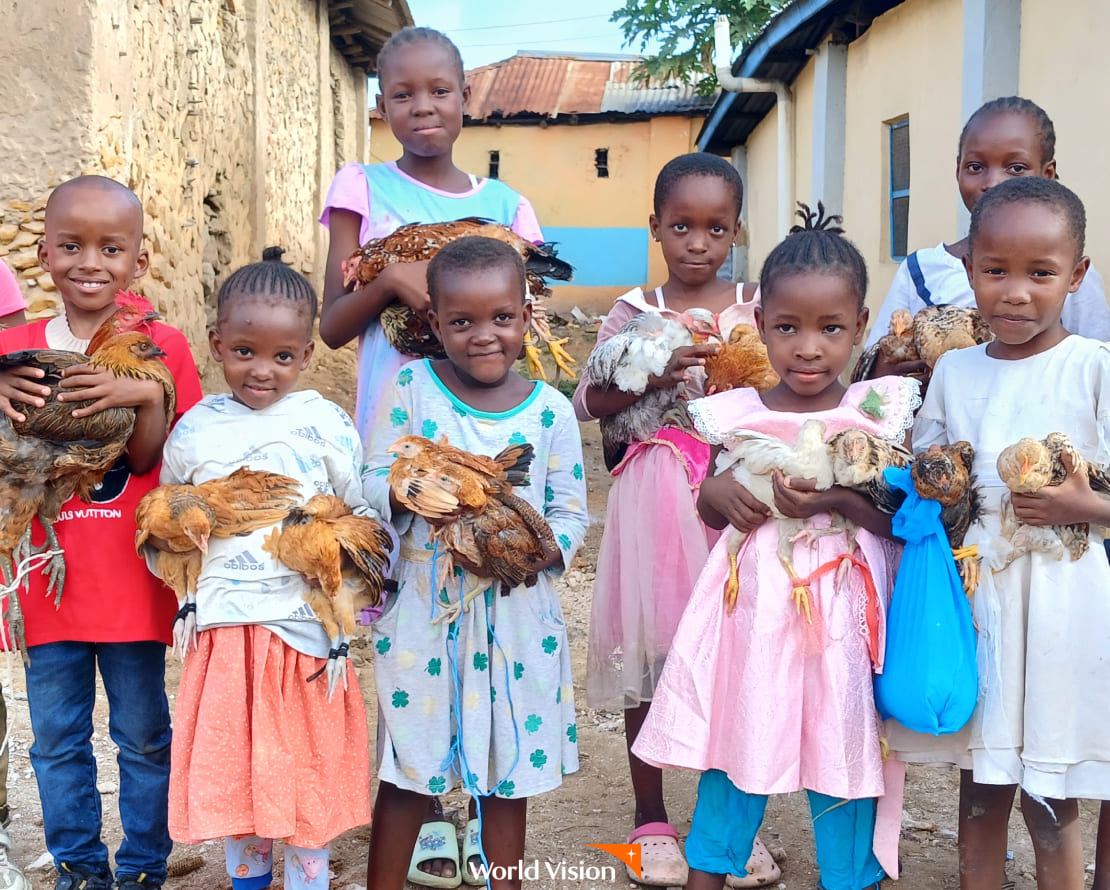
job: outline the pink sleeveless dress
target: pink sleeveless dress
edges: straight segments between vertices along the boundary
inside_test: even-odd
[[[698,517],[695,505],[698,488],[708,469],[710,446],[700,437],[675,428],[665,428],[650,440],[632,444],[614,474],[599,553],[592,606],[586,686],[589,706],[616,709],[630,708],[651,700],[680,618],[718,532],[707,528]],[[737,284],[735,303],[717,316],[725,336],[737,323],[754,324],[754,310],[759,302],[758,289],[750,302],[742,302],[743,284]],[[622,323],[639,312],[667,310],[660,289],[655,290],[656,305],[647,302],[638,288],[620,298],[612,315]],[[691,399],[703,396],[703,376],[686,384]],[[606,339],[604,327],[598,341]]]
[[[728,545],[739,532],[727,528],[713,549],[680,622],[650,710],[632,751],[644,761],[662,767],[723,770],[736,787],[753,794],[787,793],[803,788],[840,798],[880,797],[884,790],[879,721],[872,694],[872,672],[881,669],[885,611],[899,552],[898,546],[862,530],[856,531],[857,557],[872,577],[878,601],[877,624],[879,664],[872,665],[867,614],[869,595],[862,568],[854,568],[838,587],[835,571],[820,575],[811,582],[812,624],[794,610],[790,580],[777,555],[778,527],[770,520],[745,538],[738,553],[740,588],[735,610],[729,615],[722,600],[728,572]],[[755,390],[735,390],[692,403],[691,411],[699,430],[713,443],[735,429],[755,430],[794,443],[803,423],[813,417],[826,422],[825,438],[855,427],[901,444],[918,401],[916,380],[889,377],[850,386],[838,408],[806,415],[767,410]],[[815,547],[802,540],[794,545],[793,564],[800,578],[847,553],[847,537],[843,531],[818,538]],[[872,389],[879,396],[882,418],[861,410]],[[813,527],[828,527],[828,513],[808,520]]]

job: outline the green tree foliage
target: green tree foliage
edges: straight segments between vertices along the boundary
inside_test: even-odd
[[[636,76],[640,81],[678,79],[688,84],[704,74],[710,74],[699,82],[699,93],[710,93],[719,86],[712,72],[713,37],[715,18],[719,13],[729,16],[734,56],[738,46],[752,40],[785,4],[771,0],[640,0],[625,0],[624,5],[612,13],[610,20],[619,24],[623,32],[626,46],[637,46],[641,53],[652,40],[660,44],[659,54],[644,61],[636,70]]]

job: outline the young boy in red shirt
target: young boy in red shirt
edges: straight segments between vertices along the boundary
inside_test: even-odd
[[[90,505],[73,496],[61,509],[55,528],[67,565],[63,598],[57,611],[41,572],[28,573],[22,601],[30,663],[26,671],[29,711],[35,739],[30,752],[41,798],[46,842],[59,872],[55,890],[142,890],[163,885],[171,842],[166,824],[170,757],[170,719],[164,684],[165,656],[177,600],[136,555],[134,511],[139,499],[157,485],[162,446],[168,434],[161,383],[115,377],[110,371],[69,368],[59,401],[96,400],[82,415],[119,405],[136,407],[136,425],[124,455],[108,473]],[[142,245],[143,213],[139,199],[125,186],[101,176],[82,176],[63,183],[49,196],[39,260],[55,282],[64,304],[64,315],[0,332],[0,354],[28,348],[53,348],[84,352],[93,333],[115,311],[114,296],[146,273],[149,259]],[[91,740],[96,671],[98,667],[108,696],[110,737],[119,748],[119,809],[125,837],[117,852],[114,883],[101,835],[101,807]],[[178,330],[155,322],[151,336],[162,350],[177,387],[176,419],[200,399],[200,382],[188,343]],[[0,411],[17,419],[11,400],[39,401],[50,393],[26,368],[0,372]],[[45,536],[36,520],[32,540]]]

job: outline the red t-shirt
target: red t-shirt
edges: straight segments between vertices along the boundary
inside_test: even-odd
[[[159,641],[170,644],[172,625],[177,606],[173,592],[148,571],[145,561],[136,555],[134,510],[142,496],[158,485],[159,467],[141,476],[130,476],[121,458],[105,477],[104,484],[94,494],[94,503],[86,503],[75,496],[64,504],[54,528],[65,554],[66,572],[62,603],[56,611],[53,596],[46,597],[46,578],[36,569],[27,576],[31,590],[20,590],[28,646],[62,641],[107,642]],[[154,322],[153,339],[167,354],[164,360],[176,381],[177,401],[174,421],[201,399],[199,375],[188,344],[183,334],[173,327]],[[0,332],[0,354],[30,348],[47,348],[44,320]],[[32,541],[37,545],[45,541],[45,534],[37,518],[32,525]]]

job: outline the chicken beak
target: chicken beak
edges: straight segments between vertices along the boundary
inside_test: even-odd
[[[208,551],[208,536],[205,534],[199,534],[190,529],[186,529],[185,534],[203,554],[207,555]]]
[[[1024,484],[1031,469],[1031,460],[1027,457],[1022,457],[1020,465],[1020,482]]]
[[[900,318],[892,322],[892,326],[895,334],[900,337],[905,333],[906,327]]]

